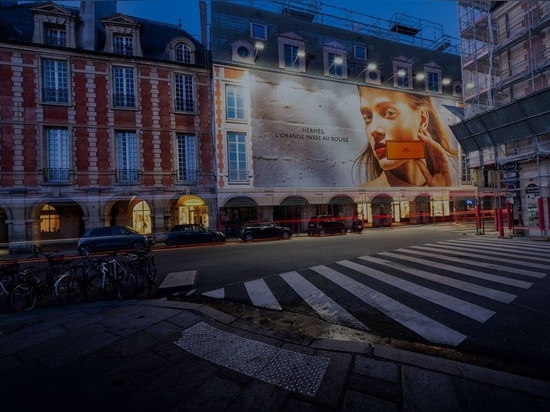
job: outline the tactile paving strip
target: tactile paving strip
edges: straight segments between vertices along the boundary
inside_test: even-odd
[[[330,362],[330,358],[308,355],[284,349],[219,330],[203,322],[200,322],[182,332],[182,337],[174,343],[186,351],[218,365],[223,366],[290,391],[310,396],[315,396]]]

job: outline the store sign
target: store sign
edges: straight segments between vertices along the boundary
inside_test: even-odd
[[[526,187],[526,191],[527,199],[535,199],[539,197],[539,186],[535,184],[530,184]]]

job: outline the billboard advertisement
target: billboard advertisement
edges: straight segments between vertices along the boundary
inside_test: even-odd
[[[428,96],[397,90],[389,90],[363,85],[355,85],[269,72],[252,72],[250,77],[252,142],[255,187],[416,187],[452,187],[458,185],[458,144],[448,126],[457,122],[457,118],[444,106],[455,106],[454,100],[433,96]]]

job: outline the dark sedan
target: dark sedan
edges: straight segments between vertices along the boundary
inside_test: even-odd
[[[150,234],[145,235],[138,232],[132,228],[124,226],[107,226],[88,229],[80,239],[77,244],[77,250],[82,255],[86,255],[92,252],[107,251],[115,251],[146,248],[151,247],[155,242],[153,236]]]
[[[255,239],[261,239],[276,238],[289,239],[292,235],[292,230],[288,227],[280,226],[274,222],[266,221],[252,221],[247,223],[240,228],[239,235],[239,239],[249,242]]]
[[[167,246],[188,245],[206,243],[221,243],[226,241],[226,237],[223,233],[209,229],[200,224],[180,224],[178,225],[174,225],[166,234],[165,243]]]

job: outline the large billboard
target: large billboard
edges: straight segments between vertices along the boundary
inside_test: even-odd
[[[457,141],[447,125],[457,123],[457,118],[444,106],[455,106],[454,100],[379,88],[364,85],[360,86],[318,79],[255,71],[251,73],[250,81],[251,99],[252,145],[255,187],[391,187],[421,186],[450,187],[458,185]]]

